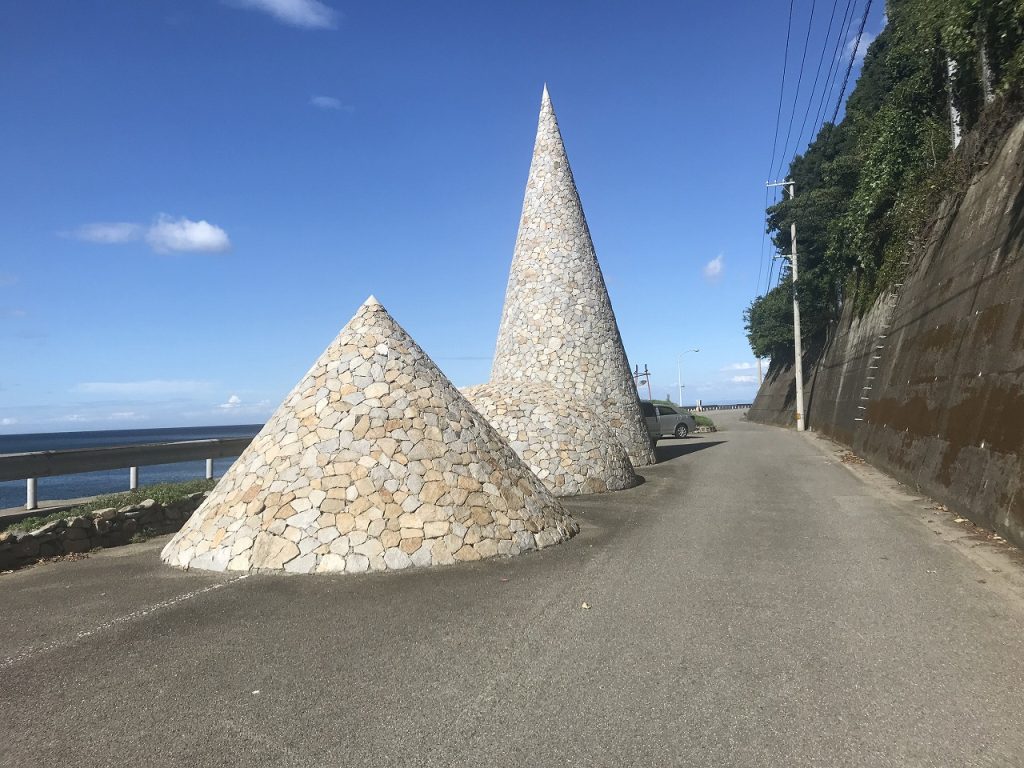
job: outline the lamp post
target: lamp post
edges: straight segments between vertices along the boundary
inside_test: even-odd
[[[681,371],[681,360],[683,355],[691,352],[695,353],[700,352],[700,348],[696,348],[683,351],[677,355],[677,379],[679,406],[682,407],[682,394]]]

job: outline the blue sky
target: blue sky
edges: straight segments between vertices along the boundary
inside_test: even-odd
[[[651,367],[655,397],[675,396],[677,353],[699,347],[683,357],[684,400],[749,401],[756,391],[756,369],[742,329],[742,312],[758,290],[765,182],[773,141],[789,5],[786,0],[695,4],[673,2],[353,3],[342,0],[34,0],[9,7],[0,35],[2,197],[0,201],[0,433],[261,422],[372,292],[460,387],[487,380],[532,148],[542,85],[547,81],[630,360]],[[796,0],[782,133],[786,126],[811,0]],[[796,125],[823,45],[831,4],[818,0]],[[868,21],[869,38],[884,25],[880,6]]]

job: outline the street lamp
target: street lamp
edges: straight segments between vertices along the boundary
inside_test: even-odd
[[[683,355],[687,353],[696,353],[700,352],[700,348],[696,348],[683,351],[677,355],[677,380],[678,392],[679,406],[682,407],[682,394],[681,371],[681,360]]]

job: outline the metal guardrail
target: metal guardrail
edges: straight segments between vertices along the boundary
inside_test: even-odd
[[[206,479],[213,479],[213,459],[239,456],[254,438],[227,438],[163,443],[37,452],[0,455],[0,481],[26,480],[26,509],[37,509],[36,484],[38,478],[124,468],[129,468],[129,490],[138,488],[138,467],[206,459]]]
[[[753,404],[708,404],[698,403],[694,405],[688,405],[678,406],[684,409],[696,413],[711,411],[749,409]]]

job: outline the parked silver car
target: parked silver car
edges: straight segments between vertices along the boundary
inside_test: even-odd
[[[641,400],[641,409],[651,437],[656,440],[664,436],[673,436],[679,438],[684,438],[696,428],[695,418],[688,412],[673,406]]]

